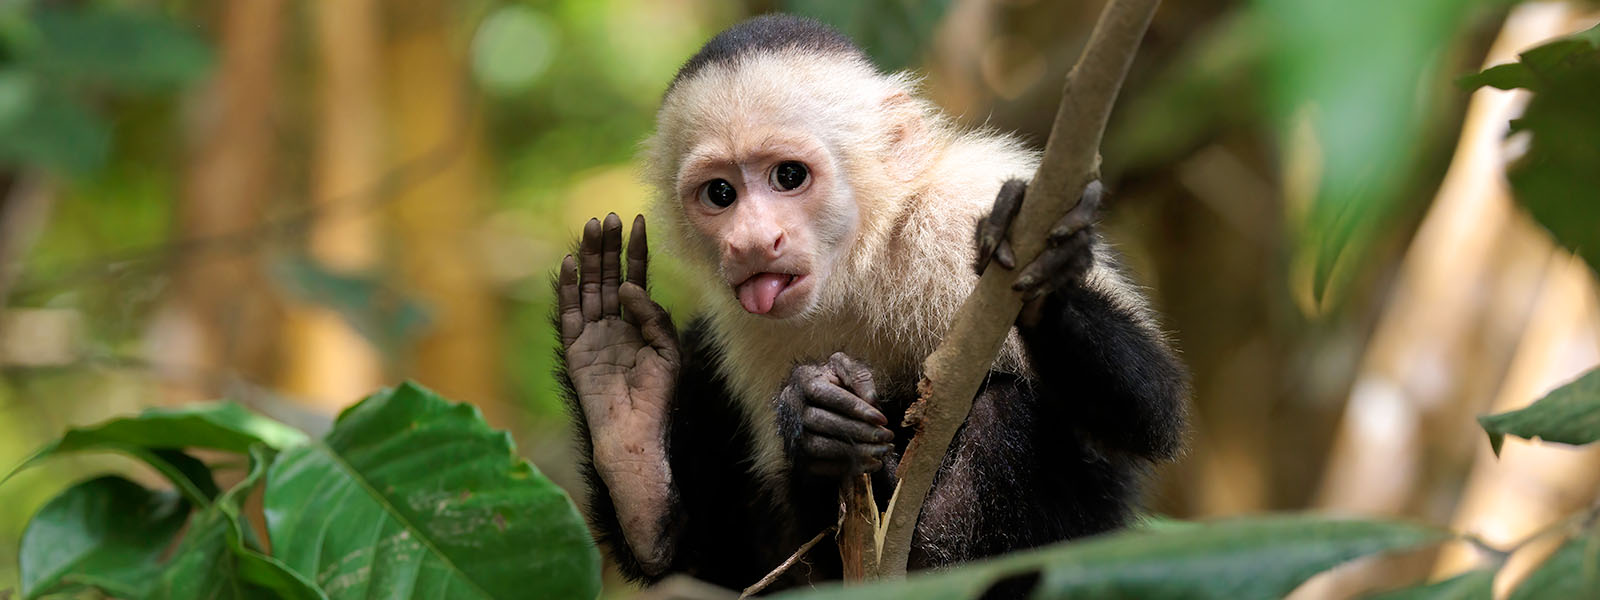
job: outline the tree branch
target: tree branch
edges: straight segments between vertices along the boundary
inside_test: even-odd
[[[979,387],[1023,305],[1019,294],[1010,289],[1017,272],[1003,269],[988,269],[960,310],[939,347],[926,360],[918,400],[907,413],[907,420],[916,430],[897,471],[899,480],[879,533],[879,576],[904,576],[913,530],[935,475],[958,428],[965,421]],[[1017,264],[1028,264],[1044,250],[1047,231],[1075,205],[1080,193],[1098,170],[1098,148],[1116,95],[1160,0],[1111,0],[1105,7],[1079,61],[1067,75],[1062,98],[1043,157],[1029,187],[1028,195],[1009,235]]]

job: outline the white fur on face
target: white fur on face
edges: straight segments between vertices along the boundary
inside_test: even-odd
[[[792,152],[825,157],[826,192],[804,212],[807,222],[789,225],[804,230],[807,260],[828,270],[809,309],[791,318],[775,319],[747,313],[731,294],[708,294],[707,314],[715,341],[726,353],[721,369],[742,405],[759,446],[753,468],[777,481],[784,465],[770,402],[796,364],[822,361],[838,350],[871,365],[877,377],[915,377],[975,284],[973,236],[975,221],[987,214],[1002,183],[1011,178],[1031,179],[1039,157],[1010,136],[956,128],[936,107],[915,97],[915,85],[907,75],[882,75],[855,58],[790,51],[747,56],[733,64],[712,65],[674,86],[658,114],[657,133],[647,144],[648,176],[656,188],[651,221],[668,247],[686,259],[702,282],[725,281],[723,243],[696,206],[697,164],[750,162],[769,140],[800,137]],[[1024,374],[1029,368],[1014,330],[995,362],[995,369]],[[1126,286],[1099,262],[1089,276],[1092,285]],[[1123,293],[1115,297],[1137,301],[1137,294]]]

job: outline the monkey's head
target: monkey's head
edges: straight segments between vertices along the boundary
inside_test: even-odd
[[[887,228],[886,216],[913,191],[926,148],[925,103],[910,96],[912,85],[906,76],[882,74],[844,35],[811,20],[786,16],[762,16],[718,34],[682,67],[662,101],[655,135],[648,143],[648,178],[656,187],[653,214],[680,258],[726,285],[725,293],[750,313],[778,319],[802,317],[835,303],[848,293],[856,266],[864,260],[860,250]]]

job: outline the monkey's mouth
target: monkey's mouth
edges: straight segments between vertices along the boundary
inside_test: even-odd
[[[764,315],[772,311],[773,307],[780,295],[791,288],[805,276],[801,275],[783,273],[761,272],[753,275],[735,286],[736,295],[745,310],[753,314]]]

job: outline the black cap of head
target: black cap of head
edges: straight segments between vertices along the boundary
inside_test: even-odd
[[[845,35],[827,25],[809,18],[782,14],[767,14],[750,19],[728,28],[711,39],[681,67],[668,87],[669,91],[680,82],[691,77],[711,65],[731,62],[743,56],[759,51],[805,50],[824,54],[837,53],[868,60],[864,52]]]

